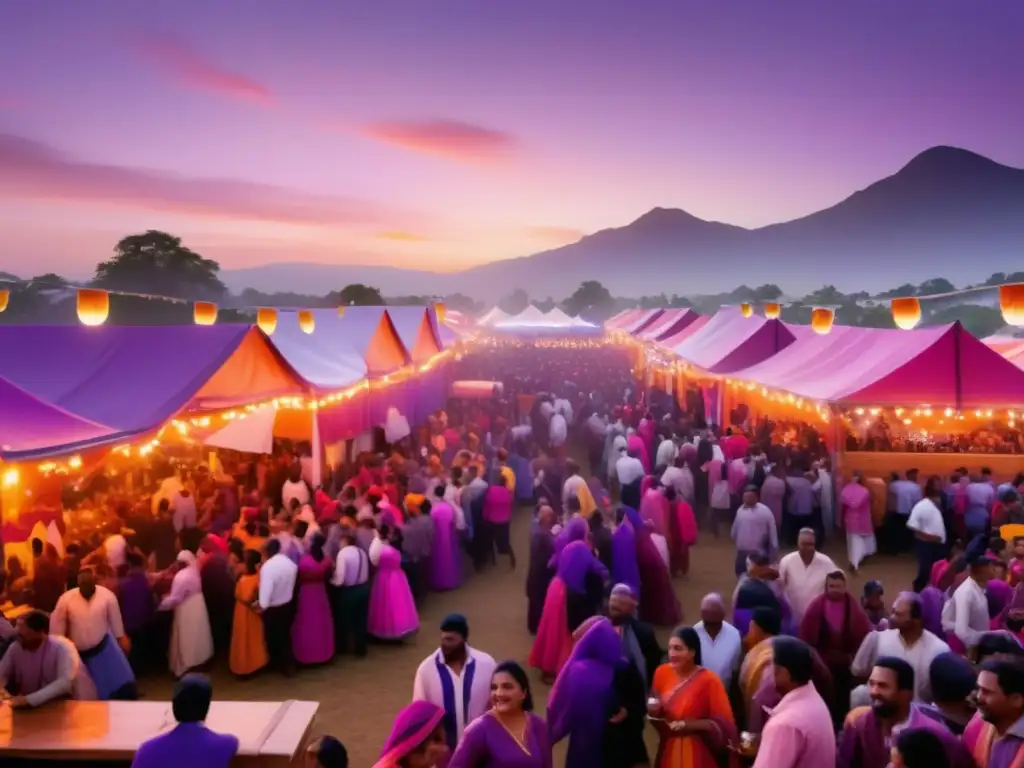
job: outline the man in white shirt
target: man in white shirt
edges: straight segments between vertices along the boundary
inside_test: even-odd
[[[277,664],[286,675],[291,676],[294,672],[295,664],[291,649],[291,629],[292,613],[291,604],[294,594],[297,575],[297,564],[281,552],[281,542],[277,539],[269,539],[264,548],[265,560],[259,572],[258,606],[262,614],[266,647],[271,662]]]
[[[661,480],[662,485],[674,488],[677,495],[692,506],[695,501],[695,494],[694,481],[692,472],[681,457],[677,456],[673,464],[666,469],[662,475]]]
[[[576,498],[580,487],[587,483],[580,474],[580,468],[576,462],[570,459],[566,463],[566,469],[568,476],[563,484],[562,493],[562,503],[563,509],[567,507],[570,499]]]
[[[947,535],[943,516],[939,506],[941,502],[941,492],[937,483],[929,479],[924,490],[925,496],[913,506],[905,526],[914,533],[918,567],[918,572],[913,584],[913,589],[918,593],[930,583],[932,565],[945,556],[945,544]]]
[[[915,679],[915,700],[926,703],[932,702],[930,686],[930,668],[932,660],[939,655],[950,651],[948,644],[924,628],[922,618],[922,603],[917,593],[900,593],[893,606],[888,630],[870,632],[865,638],[852,663],[851,672],[854,678],[867,679],[877,659],[881,657],[895,657],[905,660],[913,667]],[[851,708],[868,705],[868,693],[866,685],[860,685],[851,693]]]
[[[175,531],[179,533],[186,528],[195,528],[197,524],[197,510],[195,498],[187,488],[182,488],[171,498],[170,507],[173,513],[173,522]]]
[[[732,625],[725,621],[726,609],[722,597],[714,592],[704,597],[701,603],[701,620],[693,627],[700,639],[701,649],[701,665],[718,675],[726,689],[728,690],[742,650],[742,641],[739,631]]]
[[[970,577],[964,580],[945,604],[942,610],[941,621],[943,632],[953,633],[969,651],[978,644],[982,635],[990,630],[990,622],[986,592],[986,586],[992,575],[992,562],[984,552],[985,542],[979,537],[979,543],[971,542],[966,556],[970,569]]]
[[[369,574],[370,563],[368,554],[358,545],[354,531],[346,527],[342,529],[341,546],[336,559],[336,566],[331,579],[331,596],[334,607],[336,647],[339,653],[346,653],[350,651],[359,657],[365,656],[367,651],[367,625],[370,593]]]
[[[95,575],[89,568],[79,571],[77,588],[64,593],[58,600],[50,619],[50,634],[66,637],[74,644],[94,683],[98,700],[129,700],[137,698],[135,677],[126,656],[131,646],[124,628],[117,597],[109,589],[97,585]]]
[[[826,575],[839,569],[828,556],[816,551],[816,534],[812,528],[802,528],[798,535],[797,551],[782,557],[779,566],[779,573],[784,592],[792,607],[794,620],[799,624],[810,602],[825,591]]]
[[[300,465],[296,464],[291,467],[288,479],[284,483],[282,487],[282,507],[289,510],[292,508],[292,499],[297,500],[300,507],[310,503],[310,493],[309,488],[302,478]]]
[[[469,630],[467,620],[461,614],[451,614],[442,620],[440,648],[421,663],[415,675],[412,699],[431,702],[445,710],[444,727],[449,747],[454,750],[467,725],[487,711],[490,701],[490,684],[497,662],[489,655],[467,645]]]
[[[559,412],[555,412],[552,416],[549,425],[549,438],[552,448],[560,452],[564,447],[567,437],[567,423],[565,417]]]
[[[655,470],[659,469],[667,471],[674,463],[678,454],[678,448],[673,438],[666,438],[661,441],[657,448],[655,460]]]

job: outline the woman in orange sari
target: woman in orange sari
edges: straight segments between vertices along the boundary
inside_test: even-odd
[[[716,674],[701,667],[700,636],[690,627],[679,627],[673,632],[668,645],[668,663],[659,666],[655,672],[648,707],[650,717],[661,738],[654,768],[726,768],[734,765],[735,755],[729,747],[738,745],[738,736],[731,707],[724,685]]]
[[[241,676],[253,674],[267,665],[269,659],[265,644],[262,619],[253,607],[258,597],[259,585],[259,576],[258,571],[261,558],[260,552],[250,549],[243,554],[245,570],[236,583],[234,617],[233,621],[229,659],[229,666],[232,673]]]

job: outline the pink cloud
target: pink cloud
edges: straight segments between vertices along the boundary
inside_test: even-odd
[[[274,102],[274,93],[270,87],[249,77],[223,69],[184,42],[167,37],[145,35],[132,38],[131,45],[139,55],[171,77],[191,89],[212,93],[268,107]]]
[[[584,237],[586,233],[580,230],[568,227],[546,226],[533,226],[525,228],[528,236],[536,240],[545,242],[551,244],[567,244],[575,242]]]
[[[311,194],[272,185],[239,180],[181,176],[148,169],[92,163],[68,156],[47,145],[17,136],[0,134],[0,196],[15,199],[40,199],[103,204],[135,209],[168,211],[209,217],[321,226],[363,225],[388,226],[397,214],[367,201]]]
[[[415,243],[428,242],[432,239],[426,236],[410,232],[402,231],[389,231],[376,234],[377,239],[392,241]]]
[[[461,162],[474,163],[501,161],[508,158],[518,147],[518,140],[509,133],[455,120],[438,119],[421,121],[387,121],[372,123],[362,127],[361,132],[373,139],[412,151],[444,157]]]

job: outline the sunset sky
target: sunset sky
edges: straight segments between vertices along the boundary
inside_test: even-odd
[[[447,271],[560,246],[597,229],[625,224],[654,206],[679,207],[701,217],[752,227],[793,218],[824,208],[897,169],[929,145],[948,144],[969,148],[1005,164],[1024,167],[1024,3],[1019,0],[673,0],[366,0],[173,0],[49,0],[5,3],[0,38],[0,268],[24,276],[53,271],[75,278],[88,276],[121,235],[150,228],[167,229],[227,269],[278,261],[377,264]]]

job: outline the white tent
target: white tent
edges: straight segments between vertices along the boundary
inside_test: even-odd
[[[509,319],[509,315],[496,306],[476,320],[477,325],[482,326],[491,326]]]
[[[228,422],[225,426],[212,434],[203,441],[205,445],[247,453],[268,454],[273,452],[274,427],[277,417],[277,408],[265,406]]]
[[[593,323],[589,322],[585,320],[579,315],[576,316],[571,319],[573,327],[590,327],[588,328],[598,327]]]
[[[505,328],[527,326],[547,326],[548,322],[543,312],[535,306],[531,304],[520,313],[495,324],[496,326]]]
[[[573,319],[562,310],[556,306],[544,315],[547,323],[553,326],[563,327],[569,327],[573,326]]]

